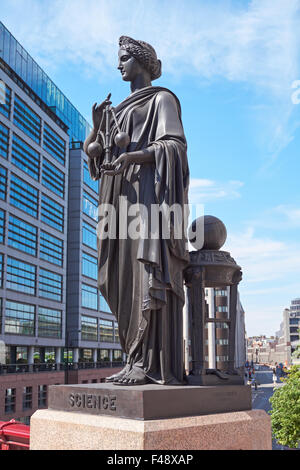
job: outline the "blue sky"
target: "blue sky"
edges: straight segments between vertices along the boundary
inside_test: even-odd
[[[190,193],[191,203],[204,203],[204,213],[220,217],[227,226],[228,238],[224,249],[228,250],[243,268],[244,276],[240,286],[241,300],[246,313],[247,335],[263,334],[272,335],[279,329],[283,309],[289,306],[291,299],[300,296],[300,202],[299,179],[300,102],[296,81],[300,79],[300,0],[216,0],[212,1],[198,0],[138,0],[134,2],[91,0],[1,0],[1,20],[89,121],[92,103],[102,101],[111,91],[113,103],[117,104],[129,94],[128,84],[122,82],[117,66],[118,37],[124,34],[150,42],[155,47],[163,65],[163,75],[155,84],[169,88],[179,96],[182,107],[192,181]]]

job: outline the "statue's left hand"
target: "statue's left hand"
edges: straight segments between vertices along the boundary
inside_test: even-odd
[[[112,170],[108,170],[103,172],[104,175],[111,176],[115,176],[124,172],[127,168],[131,161],[129,154],[130,153],[123,153],[121,156],[116,159],[113,163],[114,169]]]

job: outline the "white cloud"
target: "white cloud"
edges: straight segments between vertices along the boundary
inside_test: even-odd
[[[192,204],[203,204],[208,202],[212,202],[218,200],[231,199],[235,199],[240,197],[240,193],[239,191],[243,185],[243,183],[239,181],[218,182],[213,180],[205,179],[198,179],[192,178],[190,182],[189,197],[189,202]]]
[[[243,278],[239,287],[242,304],[246,313],[246,326],[248,335],[260,334],[262,333],[272,335],[277,331],[282,320],[282,313],[284,308],[289,307],[291,300],[299,295],[300,289],[300,242],[290,244],[277,239],[257,235],[253,227],[249,227],[244,231],[234,234],[229,234],[228,239],[223,249],[230,252],[233,257],[243,270]]]
[[[202,0],[173,0],[171,8],[169,0],[139,0],[126,4],[121,0],[43,0],[1,0],[1,14],[4,22],[44,68],[49,72],[62,64],[75,63],[82,74],[96,77],[100,82],[116,75],[118,37],[124,34],[145,40],[153,44],[163,62],[163,70],[179,80],[191,74],[199,78],[199,83],[221,79],[243,83],[258,93],[258,100],[269,101],[263,113],[255,113],[254,120],[257,124],[256,132],[265,153],[263,170],[267,171],[283,149],[292,141],[299,122],[291,122],[297,107],[292,102],[292,84],[300,78],[299,58],[300,0],[254,0],[242,2],[216,0],[209,2]]]
[[[140,0],[125,6],[121,0],[101,0],[69,0],[1,0],[4,20],[12,24],[19,37],[34,53],[42,56],[48,60],[65,60],[82,61],[90,70],[110,73],[116,61],[116,48],[119,35],[126,34],[151,42],[163,59],[164,70],[176,74],[194,73],[205,78],[221,76],[231,80],[240,80],[264,87],[277,94],[282,94],[282,87],[288,85],[298,78],[298,45],[299,18],[297,14],[300,0],[253,0],[242,7],[236,8],[233,3],[216,1],[209,4],[203,1],[173,2],[171,9],[169,0]]]

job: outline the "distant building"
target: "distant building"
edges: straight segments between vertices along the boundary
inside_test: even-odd
[[[214,323],[207,323],[206,334],[206,368],[215,368],[226,371],[229,358],[229,332],[228,321],[230,318],[230,287],[225,288],[206,288],[205,293],[209,316],[218,320]],[[236,334],[235,361],[235,367],[239,369],[243,368],[246,360],[245,322],[245,314],[238,294],[237,307]]]
[[[300,298],[293,299],[289,308],[284,309],[282,322],[281,322],[279,331],[276,332],[276,336],[268,338],[264,336],[248,338],[247,352],[248,360],[256,362],[263,362],[271,364],[282,363],[288,365],[299,363],[300,361],[295,358],[293,354],[300,343],[299,331],[300,325]]]

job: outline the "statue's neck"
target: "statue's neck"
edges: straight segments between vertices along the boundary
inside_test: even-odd
[[[131,93],[133,93],[146,87],[148,87],[152,85],[151,80],[149,77],[147,77],[143,74],[139,75],[137,75],[135,79],[131,82]]]

